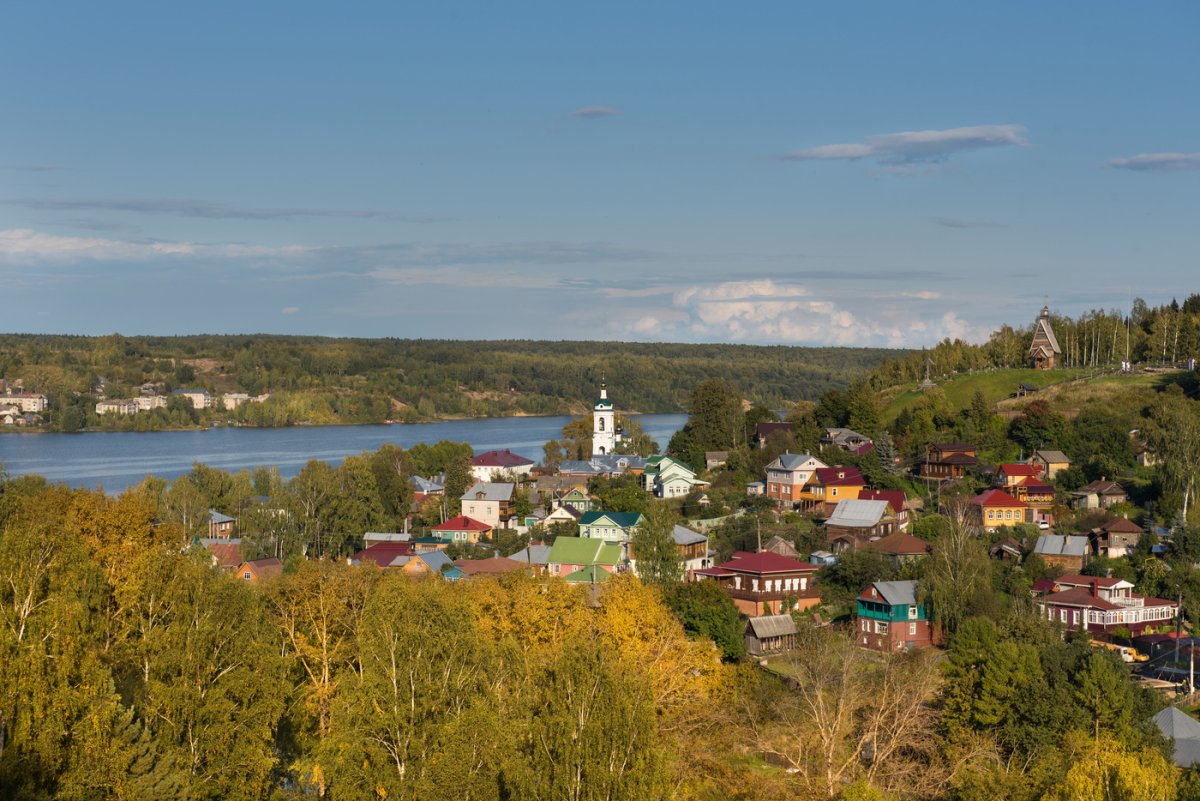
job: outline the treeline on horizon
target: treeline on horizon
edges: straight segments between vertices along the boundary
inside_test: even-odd
[[[0,377],[21,380],[26,390],[50,395],[57,412],[55,427],[71,431],[86,427],[169,427],[204,422],[182,408],[120,418],[95,416],[93,392],[103,377],[108,398],[133,397],[142,383],[157,382],[167,390],[197,386],[216,392],[272,393],[269,402],[244,406],[231,418],[250,425],[277,425],[431,420],[448,417],[483,417],[519,414],[562,415],[589,410],[603,379],[621,410],[654,413],[684,412],[694,386],[713,377],[736,385],[755,403],[778,409],[795,400],[816,400],[823,392],[862,377],[898,351],[873,348],[811,348],[743,345],[499,340],[493,341],[354,339],[267,335],[202,335],[170,337],[0,334]]]

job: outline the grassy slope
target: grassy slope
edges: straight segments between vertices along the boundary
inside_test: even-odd
[[[1172,380],[1174,373],[1135,373],[1131,375],[1119,375],[1076,369],[1045,371],[1029,369],[1001,369],[990,371],[958,375],[937,382],[951,404],[956,409],[968,408],[976,391],[982,392],[985,399],[1001,411],[1020,408],[1035,398],[1046,399],[1058,410],[1075,409],[1090,402],[1121,399],[1127,403],[1130,393],[1144,395],[1147,401],[1158,388]],[[923,394],[913,386],[897,387],[885,396],[887,400],[882,420],[893,421],[902,410],[917,403]],[[1018,399],[1010,397],[1021,382],[1040,387],[1037,394]]]

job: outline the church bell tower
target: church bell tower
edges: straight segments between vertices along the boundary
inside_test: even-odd
[[[600,388],[600,396],[594,405],[593,418],[592,456],[612,454],[619,439],[616,429],[615,414],[612,402],[608,399],[606,385],[602,382]]]

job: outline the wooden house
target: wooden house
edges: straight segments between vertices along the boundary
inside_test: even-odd
[[[978,464],[978,452],[976,446],[966,443],[952,442],[929,445],[925,459],[920,463],[920,478],[942,481],[960,479],[966,476],[968,470],[975,468]]]
[[[1089,548],[1088,538],[1082,536],[1045,534],[1038,537],[1033,552],[1039,555],[1047,565],[1059,567],[1065,570],[1080,572],[1088,562]]]
[[[240,564],[234,573],[242,580],[255,583],[282,575],[283,567],[281,560],[274,557],[247,561]]]
[[[879,581],[870,585],[856,600],[856,640],[863,647],[882,652],[887,652],[930,647],[934,644],[934,632],[927,607],[918,601],[918,586],[916,581]]]
[[[1071,463],[1069,458],[1062,452],[1057,450],[1036,450],[1029,458],[1028,462],[1041,468],[1041,476],[1047,480],[1051,481],[1061,472],[1069,468]]]
[[[796,644],[798,630],[795,622],[790,614],[773,615],[752,617],[748,620],[744,636],[746,651],[752,657],[761,657],[784,653],[793,649]]]
[[[750,616],[788,612],[799,609],[805,609],[821,603],[816,583],[817,566],[769,552],[735,552],[732,559],[719,565],[695,571],[696,579],[716,581],[729,596],[742,614]]]
[[[1118,628],[1125,629],[1137,636],[1149,628],[1167,624],[1178,615],[1178,604],[1174,601],[1138,595],[1132,592],[1134,585],[1127,581],[1115,578],[1066,574],[1056,579],[1036,582],[1033,589],[1041,613],[1049,620],[1061,623],[1068,629],[1104,633],[1109,633]]]
[[[975,497],[970,502],[975,520],[985,531],[992,532],[1002,526],[1010,526],[1022,523],[1030,523],[1034,521],[1033,511],[1027,503],[1017,499],[1000,489],[989,489]]]

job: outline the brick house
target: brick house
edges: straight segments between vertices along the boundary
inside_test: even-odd
[[[731,560],[716,566],[695,571],[696,580],[715,580],[729,596],[742,614],[749,616],[783,613],[798,609],[805,609],[819,604],[820,600],[816,584],[817,567],[798,560],[768,552],[735,552]]]

